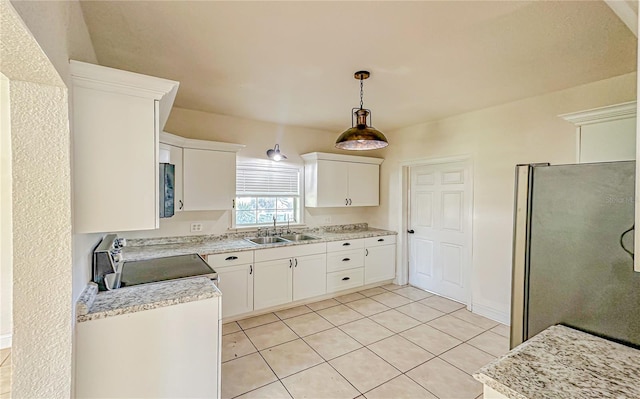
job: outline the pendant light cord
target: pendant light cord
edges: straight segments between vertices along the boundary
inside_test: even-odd
[[[363,78],[361,75],[360,80],[360,109],[363,109]]]

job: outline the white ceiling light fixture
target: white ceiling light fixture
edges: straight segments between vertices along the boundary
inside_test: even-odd
[[[273,149],[269,149],[265,152],[269,159],[270,159],[277,162],[287,158],[285,155],[280,152],[279,144],[275,144],[274,148]]]
[[[336,141],[336,148],[347,150],[370,150],[383,148],[388,146],[388,142],[383,133],[371,126],[371,110],[363,108],[363,80],[370,77],[370,72],[366,71],[359,71],[354,74],[354,78],[360,80],[360,108],[352,108],[352,127],[348,129],[340,135]],[[354,115],[357,121],[354,127]],[[367,117],[369,117],[369,125],[367,125]]]

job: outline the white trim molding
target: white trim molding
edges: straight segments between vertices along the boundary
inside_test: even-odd
[[[301,157],[304,161],[325,160],[339,161],[360,163],[375,164],[380,165],[385,160],[381,158],[347,155],[330,153],[314,152],[312,153],[302,154]]]
[[[603,0],[614,12],[622,21],[632,32],[638,38],[638,4],[637,0]]]
[[[182,137],[163,131],[160,134],[159,142],[183,148],[209,150],[229,152],[238,152],[247,146],[241,144],[217,142],[204,140],[191,139]]]
[[[496,309],[492,307],[473,303],[472,306],[471,311],[476,314],[490,319],[501,323],[506,325],[510,325],[510,315]]]
[[[608,106],[582,111],[558,115],[561,118],[577,126],[581,126],[591,124],[635,117],[636,115],[636,101],[632,101],[624,103]]]

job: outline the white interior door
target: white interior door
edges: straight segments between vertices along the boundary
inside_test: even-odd
[[[415,286],[458,301],[466,303],[468,299],[467,275],[470,269],[471,249],[471,186],[469,166],[466,161],[411,167],[410,174],[409,230],[415,232],[409,235],[409,283]]]

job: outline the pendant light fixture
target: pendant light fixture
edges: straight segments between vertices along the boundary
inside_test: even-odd
[[[363,80],[370,77],[370,72],[366,71],[359,71],[354,74],[354,78],[360,80],[360,108],[352,108],[352,127],[348,129],[340,135],[336,141],[335,146],[340,149],[349,150],[370,150],[383,148],[388,146],[388,142],[383,133],[371,126],[371,110],[363,108]],[[356,123],[354,127],[354,115],[356,118]],[[367,125],[367,117],[369,117],[369,125]]]
[[[277,162],[287,158],[285,155],[280,152],[279,144],[276,144],[274,148],[273,149],[269,149],[265,152],[269,159],[270,159]]]

